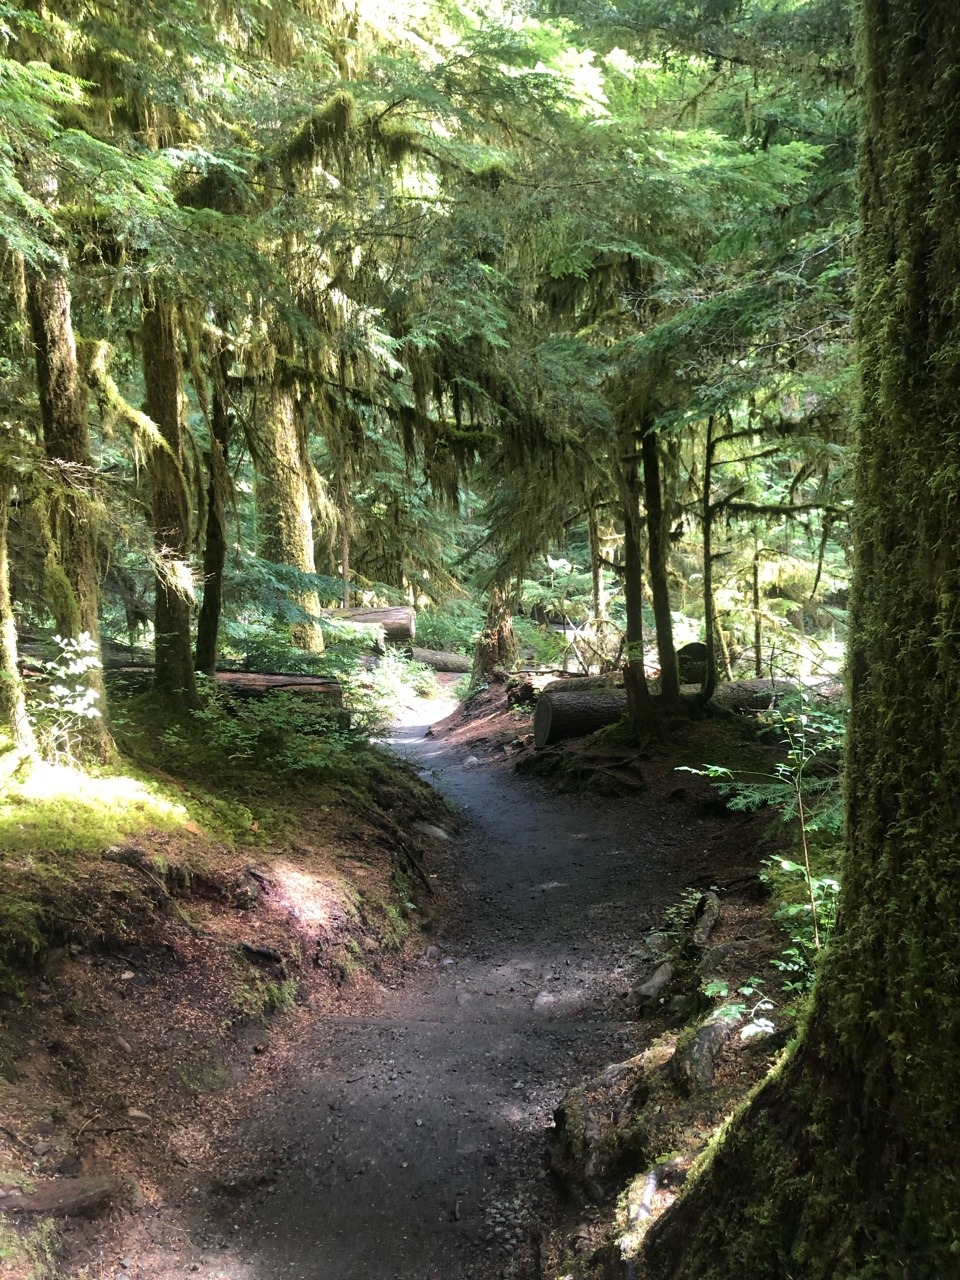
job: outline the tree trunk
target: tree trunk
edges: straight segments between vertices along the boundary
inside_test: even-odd
[[[715,602],[713,588],[713,564],[714,560],[712,538],[715,509],[712,499],[712,473],[716,450],[715,435],[715,420],[712,415],[708,420],[704,463],[702,509],[704,623],[706,652],[704,676],[699,699],[704,706],[713,696],[717,681]]]
[[[162,439],[151,448],[149,460],[153,492],[153,523],[156,564],[155,585],[155,687],[163,699],[179,710],[199,707],[191,642],[192,577],[189,564],[191,515],[188,488],[184,474],[181,419],[181,371],[176,320],[172,304],[159,290],[150,289],[144,293],[142,319],[143,360],[146,395],[145,409]]]
[[[754,666],[755,674],[759,679],[763,674],[762,651],[762,626],[760,584],[760,565],[762,550],[758,543],[755,550],[752,566],[752,601],[754,628]]]
[[[218,640],[223,590],[223,576],[226,559],[227,541],[225,506],[230,490],[230,478],[227,465],[230,429],[230,421],[226,385],[232,354],[225,346],[217,352],[213,365],[213,385],[207,502],[207,517],[203,567],[203,598],[198,620],[196,644],[196,669],[211,678],[215,672],[219,648]]]
[[[651,587],[656,628],[658,657],[661,671],[661,701],[666,708],[674,708],[680,705],[680,686],[673,635],[673,627],[668,574],[669,531],[663,504],[662,479],[658,438],[652,431],[645,431],[641,440],[647,520],[648,553]]]
[[[491,587],[485,625],[478,642],[473,664],[474,678],[487,680],[494,672],[509,670],[517,663],[518,651],[506,589],[500,584]]]
[[[12,484],[6,476],[0,473],[0,726],[10,737],[15,750],[29,756],[37,755],[37,742],[27,714],[23,684],[18,667],[17,636],[10,592],[8,549],[9,512]]]
[[[586,691],[544,690],[537,700],[534,715],[534,736],[536,749],[542,748],[568,738],[587,736],[601,728],[622,721],[628,713],[628,698],[625,690],[609,689],[604,691]]]
[[[624,538],[624,597],[626,613],[626,659],[624,669],[624,681],[631,725],[639,732],[648,733],[654,724],[653,706],[645,672],[643,632],[643,565],[639,511],[640,495],[639,466],[635,432],[622,428],[620,436],[620,489]]]
[[[603,580],[602,549],[599,526],[596,510],[592,502],[588,510],[588,531],[591,561],[593,616],[598,633],[602,630],[603,625],[607,619],[607,598]]]
[[[27,303],[34,346],[45,456],[57,469],[51,490],[44,494],[42,518],[46,540],[46,580],[49,603],[59,635],[74,639],[86,632],[99,661],[100,649],[98,616],[99,574],[97,547],[100,510],[92,491],[93,469],[88,437],[85,394],[80,380],[68,282],[63,272],[52,265],[44,270],[30,269],[26,272]],[[101,667],[97,665],[84,674],[84,682],[98,695],[99,715],[86,721],[79,736],[84,748],[104,760],[116,750],[105,721],[106,707]]]
[[[292,389],[275,383],[270,387],[267,406],[255,425],[254,460],[257,472],[256,497],[261,556],[272,563],[290,566],[305,574],[316,573],[313,533],[312,507],[302,437],[297,423],[295,395]],[[316,590],[295,591],[292,598],[307,617],[291,626],[291,639],[302,649],[316,654],[323,651],[323,636],[318,621],[320,606]]]
[[[960,312],[960,211],[953,186],[960,167],[960,30],[954,0],[864,0],[861,21],[865,133],[860,154],[862,193],[858,322],[862,372],[850,664],[852,711],[847,760],[847,842],[838,930],[830,944],[802,1040],[778,1078],[761,1089],[731,1128],[709,1167],[649,1235],[644,1257],[653,1280],[680,1277],[820,1280],[827,1276],[936,1280],[957,1274],[960,1231],[960,1009],[956,992],[960,967],[960,864],[956,803],[960,790],[960,509],[956,500],[960,462]]]

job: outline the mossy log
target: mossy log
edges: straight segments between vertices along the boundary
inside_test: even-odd
[[[405,656],[424,665],[429,666],[440,672],[455,673],[469,673],[472,669],[472,660],[468,655],[410,647],[404,651]]]
[[[415,611],[412,607],[402,606],[389,608],[365,608],[326,610],[321,611],[321,616],[336,622],[340,621],[382,626],[387,639],[412,641],[416,634]]]
[[[570,691],[548,688],[539,696],[534,715],[535,748],[540,749],[570,737],[583,737],[620,720],[627,714],[627,696],[625,690],[588,691]]]

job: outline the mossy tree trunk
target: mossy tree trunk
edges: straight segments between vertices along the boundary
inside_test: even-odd
[[[651,589],[656,629],[658,658],[661,671],[660,680],[661,700],[665,708],[678,707],[680,700],[680,682],[674,642],[671,603],[668,577],[669,529],[663,498],[662,472],[659,441],[656,434],[648,430],[644,432],[641,441],[647,523],[648,555]]]
[[[305,444],[298,424],[296,400],[293,389],[276,381],[269,387],[265,405],[258,413],[254,430],[253,451],[257,475],[256,496],[260,556],[273,563],[290,566],[305,574],[316,573],[312,507]],[[291,638],[296,645],[309,652],[322,652],[324,647],[322,631],[318,621],[303,620],[291,627]],[[309,619],[317,619],[320,611],[319,597],[314,589],[294,592],[294,601]]]
[[[180,711],[199,707],[191,638],[192,575],[190,565],[191,502],[184,471],[181,414],[181,366],[176,318],[172,302],[159,287],[144,291],[142,318],[143,361],[146,396],[145,409],[160,435],[149,452],[153,500],[153,526],[155,557],[155,689],[168,704]]]
[[[495,583],[490,591],[484,629],[480,636],[474,656],[473,675],[474,680],[487,680],[498,671],[507,671],[517,664],[518,648],[514,631],[508,591],[503,583]]]
[[[650,1276],[722,1280],[731,1276],[935,1280],[957,1274],[960,1233],[960,1001],[960,842],[957,805],[960,794],[960,396],[960,212],[955,181],[960,168],[960,18],[954,0],[864,0],[861,19],[864,133],[861,151],[862,215],[858,325],[862,374],[850,665],[852,709],[847,768],[848,839],[838,931],[828,953],[804,1036],[780,1076],[761,1090],[732,1127],[709,1167],[652,1232],[645,1251]]]
[[[210,447],[208,461],[207,513],[203,566],[203,598],[198,619],[195,662],[197,670],[212,678],[215,673],[219,647],[219,631],[223,593],[223,579],[227,548],[226,507],[230,492],[230,478],[227,465],[230,433],[230,416],[227,391],[227,377],[232,358],[231,352],[223,346],[215,355],[212,368],[213,390],[210,417]]]
[[[54,265],[25,272],[27,303],[36,362],[38,394],[45,455],[51,467],[52,476],[43,493],[42,521],[47,542],[45,574],[48,602],[59,636],[74,639],[86,632],[98,660],[100,655],[98,612],[99,598],[98,536],[100,508],[93,490],[94,474],[88,434],[86,394],[80,379],[68,281],[63,271]],[[86,672],[83,681],[97,693],[101,715],[85,721],[80,738],[83,748],[104,759],[113,754],[114,746],[105,720],[106,706],[101,666],[97,665]]]
[[[27,714],[23,683],[18,666],[17,637],[10,590],[8,548],[8,534],[10,503],[13,490],[11,479],[0,470],[0,725],[9,735],[15,749],[23,754],[33,756],[37,754],[37,742]]]

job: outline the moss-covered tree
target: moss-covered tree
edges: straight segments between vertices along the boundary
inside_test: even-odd
[[[960,1094],[960,1008],[956,996],[960,967],[960,842],[956,807],[960,786],[960,626],[960,508],[956,502],[960,469],[960,210],[955,189],[960,157],[960,17],[952,0],[864,0],[860,19],[863,92],[862,213],[858,326],[863,367],[857,500],[857,550],[850,663],[853,707],[848,762],[848,847],[840,923],[821,974],[807,1028],[785,1065],[736,1119],[710,1163],[648,1237],[644,1255],[650,1277],[853,1278],[935,1280],[957,1273],[960,1232]]]
[[[191,503],[184,467],[181,370],[178,330],[174,306],[163,287],[149,287],[144,293],[142,317],[143,364],[147,413],[158,431],[149,453],[155,557],[155,685],[160,696],[179,709],[199,707],[191,642],[192,573],[190,563],[191,537]]]
[[[59,635],[73,639],[85,634],[99,658],[98,608],[100,593],[98,550],[100,507],[93,486],[94,475],[87,428],[87,392],[80,379],[71,310],[71,295],[65,269],[55,261],[40,267],[30,267],[25,274],[27,303],[36,367],[44,450],[49,469],[38,484],[41,494],[41,524],[45,540],[47,600]],[[113,752],[112,740],[102,714],[85,721],[82,734],[85,746],[104,759]],[[101,668],[98,664],[85,673],[85,682],[97,694],[101,709],[105,707]]]

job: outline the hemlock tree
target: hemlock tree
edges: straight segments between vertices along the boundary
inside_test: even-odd
[[[648,1236],[644,1252],[650,1277],[846,1277],[925,1280],[956,1274],[960,1259],[960,1093],[960,1003],[957,998],[960,971],[960,834],[956,799],[960,791],[960,631],[957,616],[960,605],[960,323],[955,302],[960,282],[960,217],[955,178],[960,162],[960,16],[953,0],[864,0],[860,22],[863,91],[862,212],[858,325],[863,368],[851,678],[853,706],[848,765],[848,849],[839,927],[824,965],[805,1032],[780,1071],[749,1102],[704,1170]]]

